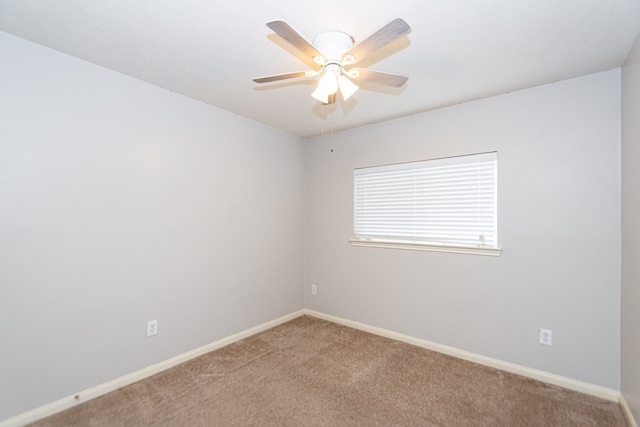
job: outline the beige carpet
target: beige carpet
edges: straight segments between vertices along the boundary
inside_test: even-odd
[[[458,359],[307,316],[303,316],[114,392],[37,422],[37,426],[356,426],[627,426],[622,411],[617,404]]]

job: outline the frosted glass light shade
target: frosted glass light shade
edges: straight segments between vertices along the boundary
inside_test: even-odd
[[[358,86],[351,81],[347,76],[341,75],[338,80],[339,87],[343,97],[345,101],[349,99],[359,88]]]
[[[319,84],[318,86],[314,91],[312,94],[312,97],[321,102],[325,104],[327,104],[329,99],[329,95],[326,91],[325,92]]]
[[[335,72],[326,72],[319,81],[318,86],[322,88],[328,95],[333,94],[337,92],[339,86]]]
[[[339,87],[338,81],[335,73],[331,71],[326,71],[320,79],[318,83],[317,89],[312,93],[312,97],[324,103],[328,103],[329,96],[335,94]]]

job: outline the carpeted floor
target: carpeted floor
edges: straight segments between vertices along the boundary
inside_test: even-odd
[[[35,426],[383,426],[627,426],[625,418],[618,404],[472,363],[307,316],[303,316],[284,324],[205,355],[146,379],[37,422]]]

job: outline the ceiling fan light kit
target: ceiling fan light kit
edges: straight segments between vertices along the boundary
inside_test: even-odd
[[[400,87],[408,80],[407,76],[359,68],[346,68],[365,58],[381,48],[410,33],[411,29],[407,23],[400,18],[396,18],[354,46],[354,39],[347,33],[340,31],[328,31],[321,33],[310,43],[288,24],[283,21],[272,21],[266,25],[306,56],[311,58],[316,64],[320,65],[320,69],[289,73],[252,79],[257,83],[266,83],[293,78],[321,76],[312,97],[325,104],[334,103],[336,98],[335,94],[339,91],[346,102],[359,88],[352,80],[368,81],[373,83],[395,87]]]

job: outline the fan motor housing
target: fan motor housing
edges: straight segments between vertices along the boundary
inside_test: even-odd
[[[341,31],[325,31],[325,32],[318,34],[314,39],[312,43],[315,48],[324,55],[328,61],[340,61],[344,53],[348,51],[352,47],[354,42],[352,36]]]

